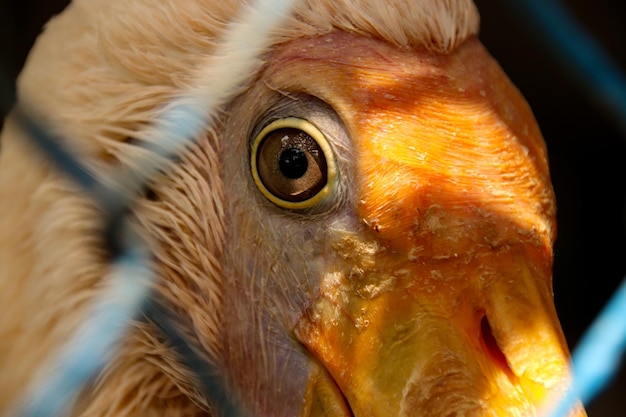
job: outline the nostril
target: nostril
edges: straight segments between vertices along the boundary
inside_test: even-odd
[[[481,319],[481,333],[482,339],[487,350],[491,358],[498,366],[510,375],[513,375],[512,371],[509,366],[508,362],[505,355],[498,344],[496,339],[493,334],[491,326],[486,316]]]

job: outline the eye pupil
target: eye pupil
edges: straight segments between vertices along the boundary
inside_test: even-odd
[[[308,171],[308,161],[305,152],[296,148],[290,148],[283,150],[279,157],[279,167],[282,174],[289,179],[295,179],[300,178]]]

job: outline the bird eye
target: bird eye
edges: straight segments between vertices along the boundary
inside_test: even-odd
[[[280,207],[291,209],[306,209],[322,201],[332,190],[336,182],[337,172],[331,147],[322,132],[308,121],[293,117],[275,120],[264,128],[253,140],[251,156],[252,173],[256,185],[265,197]]]

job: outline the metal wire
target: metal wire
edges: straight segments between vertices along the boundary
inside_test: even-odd
[[[610,300],[583,336],[572,356],[573,368],[573,385],[558,405],[549,413],[549,417],[565,417],[578,399],[588,403],[607,386],[618,371],[626,348],[626,277]]]
[[[518,19],[533,23],[533,31],[541,40],[543,46],[551,50],[556,63],[560,65],[563,71],[575,78],[588,96],[602,107],[621,131],[623,137],[626,141],[626,78],[612,58],[607,54],[599,43],[579,24],[571,13],[557,0],[506,0],[515,11]],[[603,390],[618,373],[626,347],[626,278],[583,336],[572,356],[573,384],[560,402],[548,408],[550,417],[565,417],[578,397],[587,405]]]
[[[115,349],[125,333],[129,323],[139,315],[142,305],[148,296],[153,276],[145,262],[147,255],[145,246],[138,241],[124,248],[121,255],[113,262],[113,266],[107,289],[96,302],[87,318],[75,333],[56,359],[47,364],[52,368],[41,383],[31,392],[25,402],[13,414],[24,417],[46,417],[66,415],[82,389],[114,356]],[[136,239],[129,238],[126,243],[130,243]]]
[[[570,11],[557,0],[505,0],[520,21],[532,22],[532,32],[543,47],[548,48],[555,63],[559,65],[563,72],[578,80],[577,84],[591,100],[600,105],[615,125],[620,129],[622,136],[626,141],[626,78],[618,65],[604,49],[582,25],[578,23]]]
[[[177,329],[177,321],[172,312],[149,291],[155,278],[149,267],[150,254],[147,246],[134,231],[126,214],[142,189],[154,174],[165,169],[165,161],[174,158],[203,131],[208,128],[215,110],[239,84],[243,84],[253,69],[272,31],[291,9],[291,0],[261,0],[247,7],[239,20],[232,24],[216,54],[223,58],[210,67],[211,78],[200,78],[191,91],[171,103],[151,128],[151,140],[143,142],[143,147],[156,157],[142,159],[133,166],[121,170],[111,178],[101,179],[79,161],[62,145],[63,141],[54,137],[30,115],[18,104],[12,115],[29,137],[58,168],[89,195],[103,212],[106,223],[106,241],[113,254],[112,264],[113,274],[108,280],[109,287],[94,304],[92,311],[57,358],[50,361],[50,369],[47,375],[15,410],[14,415],[25,417],[54,417],[63,415],[71,406],[85,385],[97,375],[112,358],[116,347],[125,335],[132,320],[141,313],[159,328],[186,367],[195,373],[208,402],[215,405],[222,416],[245,416],[244,411],[237,407],[216,378],[217,371],[199,355]],[[5,107],[11,95],[6,85],[1,85],[0,102]]]

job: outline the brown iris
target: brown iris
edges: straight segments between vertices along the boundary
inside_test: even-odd
[[[327,167],[323,151],[314,139],[304,131],[291,128],[284,128],[273,131],[266,136],[261,143],[257,155],[257,163],[260,179],[268,190],[278,198],[292,202],[298,202],[306,200],[312,197],[323,188],[327,180]]]
[[[295,209],[306,208],[316,203],[328,193],[328,186],[330,178],[334,184],[336,173],[332,154],[328,143],[322,133],[310,123],[302,119],[294,118],[287,118],[278,120],[265,127],[253,142],[252,155],[252,169],[254,178],[258,188],[269,200],[282,207]]]

